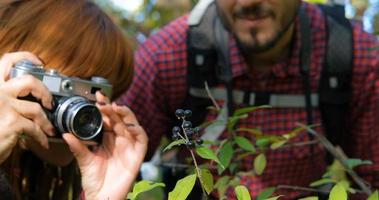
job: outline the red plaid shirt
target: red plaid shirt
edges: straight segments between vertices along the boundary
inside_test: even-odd
[[[186,32],[189,26],[185,23],[188,17],[184,16],[167,25],[141,45],[135,56],[135,71],[134,82],[128,91],[119,101],[131,107],[149,135],[149,150],[154,151],[159,143],[161,136],[171,134],[172,121],[176,109],[181,108],[188,92],[187,76]],[[378,45],[374,37],[364,32],[359,25],[354,24],[354,64],[352,85],[353,89],[353,97],[351,103],[350,121],[349,125],[352,131],[351,135],[346,136],[350,149],[347,150],[349,156],[373,161],[374,165],[361,168],[360,174],[376,188],[379,188],[379,176],[375,175],[379,168],[379,156],[378,105],[379,84],[374,85],[378,77],[378,53],[370,49]],[[263,188],[280,185],[307,186],[312,182],[319,179],[325,171],[325,150],[319,145],[314,145],[313,150],[313,159],[310,159],[311,146],[293,147],[267,152],[267,166],[262,176],[246,176],[241,179],[241,183],[247,186],[254,198]],[[302,76],[299,71],[299,56],[300,38],[297,19],[296,33],[294,37],[290,57],[272,66],[271,71],[264,73],[257,71],[249,70],[233,37],[230,43],[230,54],[235,88],[244,91],[269,91],[273,93],[294,94],[303,94]],[[259,128],[266,134],[279,135],[287,133],[296,127],[297,122],[306,123],[306,109],[290,108],[272,108],[259,110],[251,113],[247,119],[244,119],[237,125],[241,127]],[[326,33],[324,17],[320,10],[312,5],[305,4],[311,21],[312,32],[311,81],[312,92],[317,92],[321,69],[325,55],[325,43]],[[252,169],[254,157],[248,157],[241,160],[244,170]],[[300,193],[282,189],[277,194],[284,194],[286,198],[293,199]],[[304,133],[295,138],[293,142],[309,141],[309,137]],[[314,109],[314,123],[321,123],[319,109]],[[216,113],[209,113],[208,119],[214,118]],[[245,137],[252,136],[246,133]],[[226,137],[225,133],[222,137]],[[231,191],[229,195],[233,195]]]

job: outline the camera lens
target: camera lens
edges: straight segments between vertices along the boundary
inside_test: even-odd
[[[84,105],[77,109],[78,110],[76,114],[72,117],[72,121],[70,123],[73,130],[76,134],[83,138],[91,138],[93,134],[93,133],[97,133],[97,131],[101,129],[102,122],[102,118],[100,113],[98,109],[95,106],[91,105]]]
[[[83,140],[89,140],[93,139],[101,133],[103,124],[102,117],[100,112],[95,105],[90,102],[85,98],[80,96],[75,96],[71,97],[64,97],[58,100],[58,104],[57,108],[55,112],[55,123],[61,133],[68,132],[72,133],[80,139]]]

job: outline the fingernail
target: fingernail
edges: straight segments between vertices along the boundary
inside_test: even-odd
[[[97,102],[98,104],[102,106],[106,105],[106,103],[104,102]]]
[[[51,136],[55,136],[55,131],[54,127],[51,127],[49,131],[49,135]]]
[[[134,127],[136,125],[132,123],[125,123],[125,126],[128,127]]]

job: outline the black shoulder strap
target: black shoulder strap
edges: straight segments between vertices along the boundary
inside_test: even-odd
[[[331,6],[322,5],[320,7],[325,16],[327,33],[326,54],[319,84],[319,105],[324,129],[327,137],[333,144],[337,144],[341,146],[345,146],[343,138],[348,135],[349,129],[347,126],[347,119],[352,91],[351,84],[352,79],[353,53],[353,42],[352,29],[349,21],[342,15],[335,12]],[[312,110],[309,104],[310,94],[309,71],[311,51],[311,33],[309,27],[310,21],[304,11],[300,10],[302,42],[301,69],[304,76],[304,81],[308,123],[312,125]]]
[[[320,81],[319,92],[320,97],[319,102],[322,119],[327,137],[333,144],[337,144],[343,147],[345,146],[346,138],[349,134],[350,129],[348,126],[349,107],[352,94],[352,89],[351,85],[352,81],[353,57],[353,36],[351,24],[345,16],[333,11],[332,7],[323,6],[321,7],[326,17],[326,21],[328,36],[328,41],[325,62]]]

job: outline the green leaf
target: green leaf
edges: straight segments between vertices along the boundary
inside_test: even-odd
[[[227,128],[228,131],[232,131],[235,126],[240,119],[244,119],[248,117],[248,115],[247,114],[239,116],[231,117],[228,119]]]
[[[306,128],[310,128],[313,126],[302,126],[298,127],[293,130],[287,134],[281,136],[283,137],[287,139],[287,140],[292,138],[296,136],[303,131],[307,130],[306,129]]]
[[[164,152],[170,150],[172,147],[177,146],[183,144],[184,144],[187,142],[183,139],[179,139],[181,140],[177,140],[170,143],[163,151]]]
[[[209,170],[205,169],[200,169],[200,175],[201,173],[200,181],[203,187],[207,193],[208,195],[212,192],[214,184],[213,176]]]
[[[261,106],[254,106],[246,107],[239,109],[238,109],[234,112],[233,116],[238,116],[242,115],[247,114],[256,110],[261,109],[267,108],[271,108],[271,106],[265,105]]]
[[[316,196],[309,196],[311,197],[307,197],[298,199],[299,200],[316,200],[320,199]]]
[[[278,196],[272,197],[265,200],[276,200],[283,196],[284,195],[280,195]]]
[[[343,185],[341,183],[337,183],[331,190],[330,194],[329,195],[329,200],[347,200],[347,192]]]
[[[269,198],[274,192],[276,188],[274,187],[270,187],[265,189],[261,192],[260,193],[259,195],[258,195],[256,200],[263,200]]]
[[[241,179],[237,176],[233,177],[229,182],[229,186],[231,187],[235,187],[239,185],[240,185],[240,183]]]
[[[328,178],[324,178],[319,180],[318,180],[311,183],[310,186],[311,187],[319,187],[317,186],[323,185],[329,183],[336,183],[336,181],[332,179]]]
[[[239,147],[247,151],[254,152],[255,152],[255,148],[251,142],[247,139],[243,137],[239,136],[237,136],[236,138],[235,136],[235,141]]]
[[[230,174],[231,172],[232,174],[236,172],[234,171],[236,171],[238,166],[237,163],[231,163],[229,167]]]
[[[135,200],[139,194],[149,191],[157,187],[165,187],[165,184],[161,183],[154,183],[150,181],[143,180],[138,182],[134,185],[133,190],[132,192],[128,194],[128,199]]]
[[[262,154],[264,153],[260,154],[255,158],[254,163],[254,169],[257,175],[261,175],[263,172],[266,166],[266,158],[264,154]]]
[[[218,179],[218,180],[214,186],[214,188],[218,188],[216,189],[223,187],[227,185],[227,184],[230,180],[230,176],[222,176],[222,177]]]
[[[235,187],[235,192],[238,200],[251,200],[251,197],[247,188],[245,187],[247,186],[240,185]]]
[[[377,189],[376,191],[369,196],[367,200],[379,200],[379,194]]]
[[[177,182],[175,187],[174,190],[169,193],[169,195],[168,199],[171,200],[185,200],[192,190],[195,184],[196,180],[196,174],[191,174],[193,175],[189,175],[181,179]]]
[[[230,141],[227,141],[222,147],[219,152],[219,158],[221,163],[224,167],[221,172],[218,173],[220,174],[225,170],[223,169],[228,168],[229,165],[234,154],[234,149],[233,151],[232,145]]]
[[[352,169],[358,166],[363,165],[370,165],[374,164],[372,162],[368,160],[354,159],[347,159],[346,163],[350,169]]]
[[[196,149],[196,153],[201,157],[205,159],[207,159],[212,160],[216,162],[223,168],[225,168],[220,161],[214,152],[210,149],[206,147],[197,147]]]
[[[270,148],[273,150],[275,150],[281,147],[288,142],[285,140],[281,140],[283,141],[279,141],[271,144]]]
[[[271,138],[269,137],[264,137],[256,140],[256,145],[261,148],[265,148],[267,146],[271,143]]]
[[[246,128],[240,128],[235,131],[240,132],[246,132],[250,133],[255,136],[259,136],[263,135],[262,131],[260,129]]]

